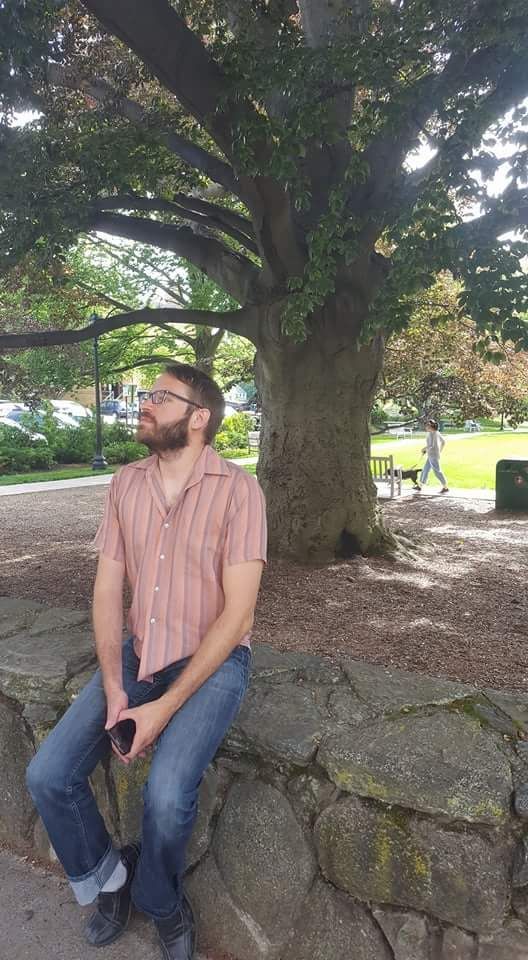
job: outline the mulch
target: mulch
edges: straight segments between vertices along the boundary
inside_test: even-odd
[[[265,571],[253,636],[284,650],[306,651],[326,656],[343,656],[497,688],[501,687],[528,692],[528,637],[527,554],[528,514],[497,513],[490,502],[429,497],[388,501],[383,509],[387,525],[415,543],[417,548],[398,560],[356,557],[321,569],[273,560]],[[68,607],[87,608],[91,601],[96,560],[91,543],[103,509],[106,487],[91,487],[0,497],[0,594]]]

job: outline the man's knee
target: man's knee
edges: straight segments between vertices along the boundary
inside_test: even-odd
[[[149,822],[158,833],[173,833],[180,828],[185,828],[193,821],[196,814],[198,790],[193,788],[188,790],[181,786],[175,786],[165,782],[158,782],[148,783],[144,796],[144,811]]]
[[[26,785],[31,796],[37,806],[40,800],[50,799],[65,792],[66,788],[65,778],[56,764],[52,763],[45,750],[41,747],[29,764],[26,771]]]

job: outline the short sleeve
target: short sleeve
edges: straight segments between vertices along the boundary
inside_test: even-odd
[[[266,507],[264,495],[258,481],[246,472],[237,479],[229,512],[224,550],[224,563],[228,566],[253,560],[261,560],[265,562],[267,558],[267,534]]]
[[[117,490],[118,478],[116,474],[112,478],[106,499],[103,518],[95,537],[93,544],[100,554],[118,562],[125,562],[125,551],[123,538],[120,526],[117,505]]]

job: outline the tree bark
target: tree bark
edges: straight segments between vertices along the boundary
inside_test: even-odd
[[[375,552],[387,546],[389,539],[383,527],[369,468],[370,445],[369,418],[383,358],[381,338],[360,347],[349,318],[340,317],[337,324],[329,324],[325,318],[316,319],[313,334],[301,344],[279,342],[268,336],[259,343],[256,364],[257,385],[262,398],[261,457],[257,474],[267,496],[270,550],[274,554],[306,562],[323,563],[335,558]]]

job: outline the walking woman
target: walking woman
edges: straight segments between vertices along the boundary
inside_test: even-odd
[[[442,484],[441,493],[449,492],[445,476],[440,467],[440,457],[445,444],[445,440],[438,430],[438,422],[433,419],[429,419],[426,424],[426,447],[423,448],[422,453],[427,455],[421,476],[421,485],[425,484],[431,469]]]

